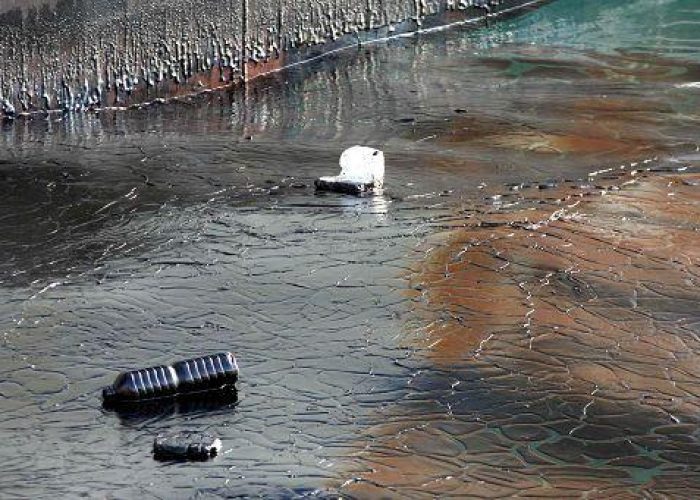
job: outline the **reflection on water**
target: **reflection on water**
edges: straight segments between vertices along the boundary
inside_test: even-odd
[[[590,3],[561,0],[522,18],[477,32],[449,31],[349,52],[264,79],[244,91],[207,94],[171,105],[117,113],[19,121],[0,132],[0,321],[0,430],[3,485],[24,496],[100,494],[178,497],[260,494],[285,498],[329,489],[358,496],[462,495],[617,493],[684,494],[684,488],[697,488],[696,369],[698,246],[697,148],[700,126],[699,51],[671,36],[679,24],[700,20],[696,6],[683,0]],[[136,414],[103,411],[98,391],[120,371],[224,349],[234,351],[242,367],[237,404],[165,407]],[[314,193],[313,178],[336,172],[339,153],[356,142],[385,150],[388,180],[383,195],[360,198]],[[152,437],[165,429],[209,431],[223,438],[224,454],[205,464],[168,466],[151,461]],[[638,13],[646,19],[637,39],[625,21]]]
[[[124,425],[141,425],[162,420],[168,417],[186,417],[191,418],[205,414],[224,417],[233,412],[238,400],[238,395],[236,390],[231,387],[209,392],[192,394],[185,397],[167,398],[163,399],[136,403],[130,402],[109,405],[103,404],[105,410],[114,412],[120,419]]]

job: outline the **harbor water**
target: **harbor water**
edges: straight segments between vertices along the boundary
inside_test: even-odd
[[[489,26],[454,27],[350,49],[257,80],[242,88],[206,93],[140,109],[33,117],[0,124],[0,498],[178,498],[338,496],[373,498],[489,497],[522,494],[557,497],[699,496],[700,492],[700,310],[700,6],[695,0],[555,1],[524,15]],[[224,351],[233,351],[240,367],[235,398],[144,405],[124,412],[102,408],[101,391],[121,372]],[[364,197],[314,192],[314,178],[338,174],[340,153],[356,143],[383,150],[387,162],[384,192]],[[158,432],[203,431],[222,438],[222,454],[205,463],[155,462],[151,445]]]

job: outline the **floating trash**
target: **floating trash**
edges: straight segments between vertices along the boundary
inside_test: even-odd
[[[383,188],[385,167],[383,152],[377,149],[361,146],[354,146],[345,150],[339,160],[341,171],[338,176],[327,176],[321,177],[315,181],[315,188],[320,191],[331,191],[359,195],[372,191],[379,191]]]
[[[103,397],[105,406],[164,398],[169,398],[208,391],[219,390],[224,387],[234,385],[237,381],[239,369],[234,355],[230,351],[177,362],[171,365],[164,365],[120,373],[112,385],[103,389]]]
[[[180,432],[175,432],[159,434],[154,440],[153,451],[155,460],[207,460],[219,454],[222,447],[222,443],[220,439],[208,433],[192,431],[184,431]]]

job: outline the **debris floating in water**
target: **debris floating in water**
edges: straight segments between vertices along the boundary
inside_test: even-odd
[[[160,434],[154,439],[153,451],[155,460],[207,460],[219,454],[222,447],[222,443],[220,439],[208,433],[191,431],[185,431],[181,432],[176,432]]]
[[[112,385],[103,389],[103,397],[105,406],[181,396],[220,389],[227,386],[232,386],[236,383],[239,373],[237,362],[233,354],[229,352],[224,352],[182,361],[164,367],[164,365],[121,373]]]
[[[345,150],[339,160],[341,171],[338,176],[327,176],[321,177],[315,181],[315,188],[320,191],[332,191],[359,195],[372,191],[378,191],[383,188],[385,167],[383,152],[373,148],[357,145]]]

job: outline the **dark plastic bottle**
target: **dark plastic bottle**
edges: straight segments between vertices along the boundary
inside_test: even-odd
[[[106,404],[141,401],[179,396],[206,391],[217,390],[236,383],[238,376],[238,366],[234,356],[230,351],[177,362],[168,366],[164,365],[120,373],[112,385],[103,389],[103,397]]]

